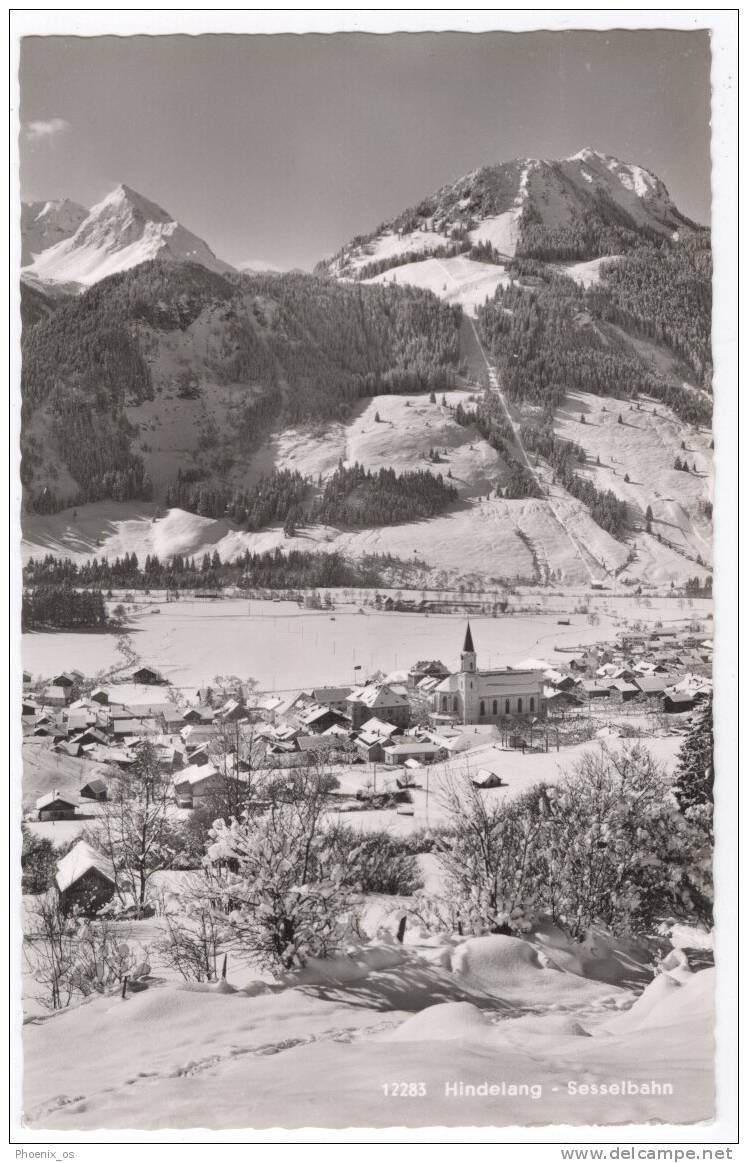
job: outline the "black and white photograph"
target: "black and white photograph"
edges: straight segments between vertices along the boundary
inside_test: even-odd
[[[236,1139],[302,1133],[417,1137],[427,1127],[481,1142],[618,1142],[727,1142],[733,1086],[737,737],[735,589],[736,400],[735,11],[683,10],[514,13],[321,12],[307,25],[299,13],[157,11],[16,13],[11,140],[11,590],[10,805],[11,1007],[18,1141]]]

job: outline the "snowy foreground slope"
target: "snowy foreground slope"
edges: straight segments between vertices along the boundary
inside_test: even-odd
[[[692,974],[676,950],[663,964],[663,971],[640,993],[627,987],[644,975],[640,954],[597,936],[583,948],[573,948],[549,925],[532,942],[509,937],[461,939],[415,931],[412,944],[402,948],[389,940],[353,948],[346,958],[312,964],[282,985],[236,978],[236,985],[184,986],[163,983],[126,999],[108,995],[24,1028],[26,1124],[34,1128],[63,1130],[387,1126],[531,1126],[549,1124],[695,1123],[713,1117],[712,1034],[713,970]]]

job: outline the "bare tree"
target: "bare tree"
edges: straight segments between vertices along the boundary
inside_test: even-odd
[[[161,771],[156,751],[151,742],[145,741],[139,748],[136,760],[125,778],[120,781],[113,798],[105,802],[91,841],[110,861],[114,870],[116,894],[122,905],[134,904],[139,914],[145,906],[148,886],[154,871],[170,867],[174,851],[173,830],[167,817],[171,796],[171,784]]]
[[[28,918],[23,947],[25,961],[34,980],[43,990],[36,997],[47,1009],[56,1010],[63,1008],[69,1004],[75,992],[73,973],[76,957],[75,922],[62,908],[59,895],[54,888],[36,899]]]

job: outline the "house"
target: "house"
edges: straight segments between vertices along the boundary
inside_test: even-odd
[[[73,671],[69,672],[64,672],[53,678],[52,685],[57,686],[64,687],[70,690],[78,686],[80,682],[84,679],[84,675],[78,671]]]
[[[72,699],[72,691],[70,687],[58,684],[54,684],[44,688],[42,696],[43,701],[47,706],[58,707],[66,706]]]
[[[343,715],[327,706],[313,705],[298,716],[300,727],[308,732],[320,734],[335,726],[339,726],[346,722]]]
[[[480,769],[472,779],[473,786],[480,789],[486,789],[504,786],[501,777],[494,772],[484,769]]]
[[[495,723],[511,718],[540,715],[545,713],[545,702],[543,696],[543,670],[506,668],[482,671],[477,668],[477,655],[474,647],[471,629],[468,622],[461,657],[461,669],[441,681],[432,695],[432,711],[453,716],[456,720],[464,724]]]
[[[212,724],[215,716],[215,710],[209,705],[190,707],[182,716],[182,723],[187,724]]]
[[[638,687],[632,683],[620,678],[615,680],[611,683],[610,690],[610,694],[611,698],[623,702],[627,702],[639,695],[640,692]]]
[[[371,683],[366,686],[352,692],[346,699],[346,706],[351,718],[351,724],[354,730],[359,730],[367,720],[376,717],[402,728],[406,728],[410,721],[410,704],[407,696],[385,683]]]
[[[235,698],[229,698],[215,713],[216,720],[225,723],[232,723],[247,719],[248,715],[247,709],[241,701]]]
[[[408,689],[414,689],[420,686],[424,679],[433,679],[440,680],[448,676],[449,670],[441,660],[419,660],[410,669],[407,676],[407,685]]]
[[[373,763],[384,763],[385,741],[378,737],[369,738],[361,735],[356,740],[354,745],[359,756],[364,762]]]
[[[170,704],[166,711],[162,714],[161,718],[164,728],[167,733],[174,733],[179,731],[184,721],[182,712],[174,704]]]
[[[610,697],[610,685],[606,682],[602,683],[592,680],[584,680],[581,684],[581,690],[590,700]]]
[[[88,844],[81,840],[58,862],[55,880],[63,906],[67,909],[76,906],[85,913],[94,914],[113,898],[116,887],[115,874],[111,862]]]
[[[316,688],[311,691],[312,698],[316,704],[327,706],[331,709],[343,713],[346,709],[346,700],[353,689],[350,685],[346,687],[326,687]]]
[[[137,670],[130,676],[130,680],[134,683],[145,685],[164,685],[166,681],[157,670],[144,666]]]
[[[74,710],[69,707],[66,718],[66,723],[68,734],[75,734],[77,731],[85,729],[96,722],[97,715],[91,711],[83,709]]]
[[[37,815],[39,821],[50,821],[70,819],[75,819],[78,805],[78,801],[66,794],[59,793],[56,789],[38,798],[36,804]]]
[[[386,765],[400,765],[409,760],[414,760],[423,764],[430,764],[446,758],[448,753],[445,748],[436,744],[425,741],[396,743],[386,748],[384,752],[384,761]]]
[[[578,707],[582,705],[582,700],[568,689],[558,689],[551,686],[544,688],[544,697],[547,711],[551,714]]]
[[[658,697],[662,696],[665,690],[670,684],[666,676],[651,674],[653,675],[638,675],[634,677],[633,681],[639,691],[648,697]]]
[[[199,765],[192,765],[181,770],[173,776],[172,782],[178,807],[187,808],[194,808],[195,801],[206,796],[220,786],[225,778],[211,763]]]
[[[87,781],[80,790],[80,796],[85,799],[100,801],[106,801],[107,797],[107,784],[100,776],[94,776]]]
[[[116,740],[126,737],[138,737],[143,734],[154,734],[159,732],[159,726],[154,719],[119,718],[112,721],[112,733]]]
[[[663,697],[663,711],[667,714],[676,714],[686,712],[692,710],[695,704],[693,693],[686,691],[671,691]]]

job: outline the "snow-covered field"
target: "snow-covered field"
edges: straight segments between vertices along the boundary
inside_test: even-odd
[[[353,946],[347,957],[312,965],[273,988],[233,966],[227,983],[189,990],[170,982],[124,999],[108,995],[24,1028],[24,1106],[27,1123],[38,1130],[292,1127],[489,1126],[566,1124],[695,1123],[713,1117],[713,972],[664,971],[638,997],[628,982],[642,979],[643,952],[596,934],[585,947],[573,948],[550,925],[527,941],[501,936],[468,940],[414,930],[404,948],[387,941]]]
[[[216,674],[235,674],[256,679],[262,689],[297,689],[303,686],[352,681],[357,664],[366,672],[406,669],[417,659],[441,657],[448,666],[457,666],[465,619],[456,615],[413,615],[402,613],[304,612],[294,605],[273,604],[274,613],[252,613],[246,600],[226,600],[212,602],[184,600],[159,606],[160,614],[145,614],[132,625],[131,640],[140,662],[156,666],[175,686],[192,688],[211,683]],[[666,619],[684,616],[669,603],[640,610],[628,601],[620,612],[600,613],[598,625],[590,625],[585,616],[571,616],[569,626],[558,626],[555,614],[471,619],[481,667],[516,665],[529,656],[552,658],[555,645],[571,647],[613,638],[627,617],[653,621],[667,608]],[[32,675],[49,677],[63,669],[75,669],[92,676],[122,661],[117,649],[118,634],[32,633],[23,636],[23,665]]]

